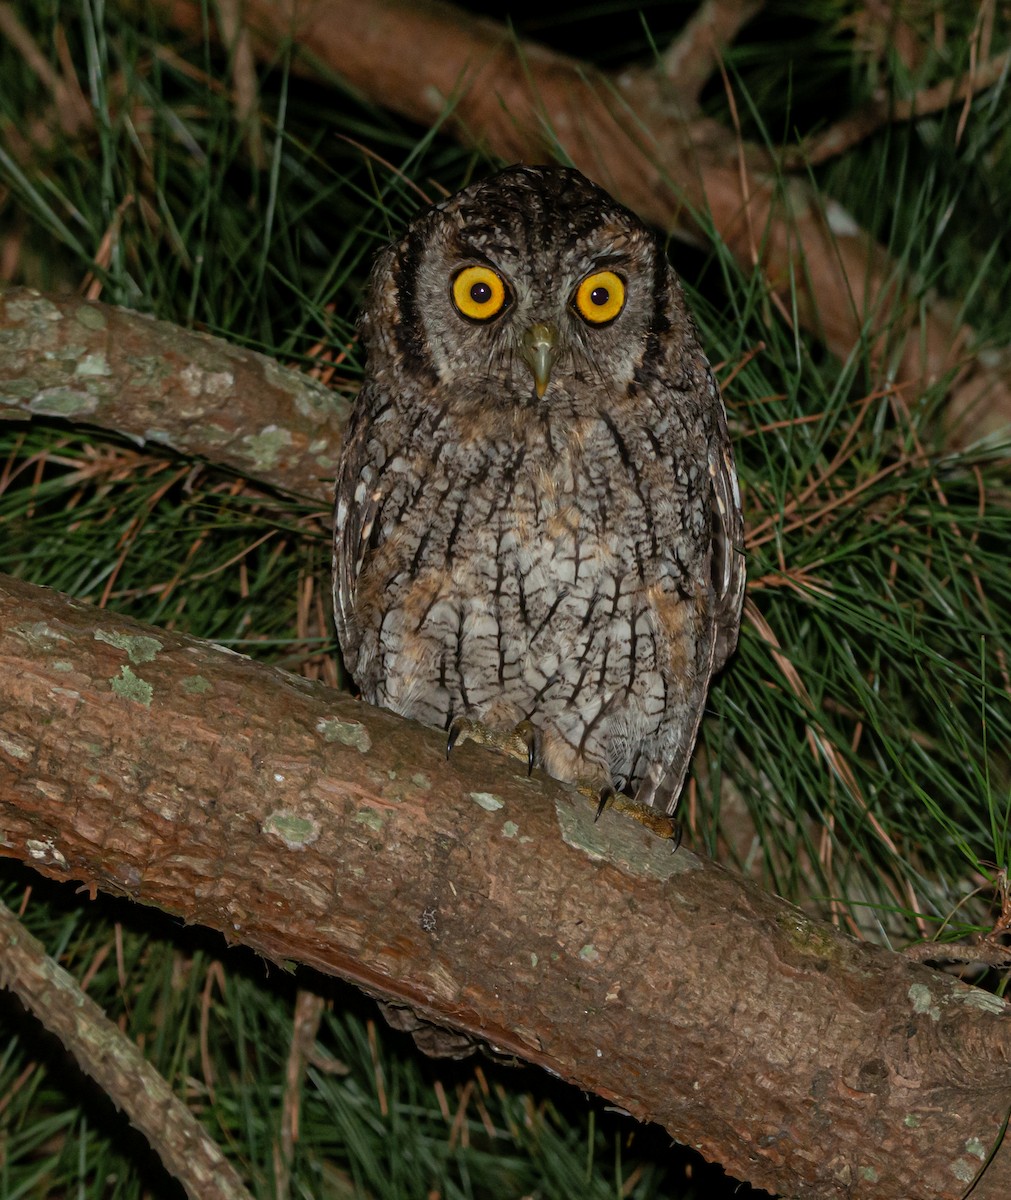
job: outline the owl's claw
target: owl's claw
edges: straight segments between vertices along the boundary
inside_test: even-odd
[[[462,734],[465,741],[467,735],[463,728],[463,718],[457,718],[451,723],[448,731],[446,747],[446,756],[447,760]]]
[[[512,732],[512,736],[518,743],[522,743],[526,748],[527,774],[531,775],[536,762],[536,735],[532,723],[528,720],[524,720],[517,725]]]
[[[655,835],[663,839],[673,841],[675,851],[680,844],[682,833],[680,823],[671,816],[650,806],[638,803],[624,796],[617,796],[613,804],[615,810],[623,813],[642,825]]]
[[[614,788],[609,785],[600,789],[598,804],[594,818],[594,822],[597,822],[609,804],[616,796]]]
[[[518,723],[513,729],[503,732],[492,729],[478,721],[462,717],[453,720],[448,731],[446,751],[447,759],[457,744],[470,740],[524,761],[529,775],[536,763],[537,745],[535,729],[529,719]]]
[[[598,789],[580,785],[579,790],[588,795],[591,801],[596,800],[596,810],[594,819],[596,823],[607,807],[628,816],[642,825],[655,835],[663,839],[673,841],[673,850],[677,850],[681,842],[682,832],[680,824],[674,818],[651,807],[634,801],[619,793],[610,784]]]

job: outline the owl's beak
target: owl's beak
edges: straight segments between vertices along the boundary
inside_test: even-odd
[[[536,323],[526,330],[522,337],[521,355],[531,370],[534,378],[537,397],[542,398],[548,386],[552,367],[556,359],[558,335],[556,328],[552,324]]]

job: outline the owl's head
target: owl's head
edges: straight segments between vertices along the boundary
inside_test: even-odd
[[[390,248],[377,263],[364,331],[372,365],[392,357],[460,396],[489,397],[520,403],[585,393],[624,394],[643,363],[672,330],[688,320],[678,286],[656,236],[631,213],[577,171],[559,167],[513,167],[469,187],[416,217],[400,242]]]

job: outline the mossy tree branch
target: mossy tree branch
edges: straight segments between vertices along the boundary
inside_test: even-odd
[[[0,902],[0,985],[11,989],[52,1035],[56,1035],[86,1073],[93,1078],[145,1136],[192,1200],[251,1200],[238,1175],[200,1123],[131,1041],[80,988],[71,975],[59,966],[5,905]]]
[[[141,445],[148,444],[203,458],[281,490],[330,503],[343,425],[350,407],[348,401],[304,374],[284,368],[269,357],[233,346],[225,341],[109,305],[67,296],[44,296],[28,289],[0,291],[0,418],[53,417],[122,434]]]
[[[850,939],[747,881],[610,813],[594,825],[592,806],[571,790],[478,748],[462,746],[447,765],[444,736],[322,687],[198,641],[144,626],[19,581],[0,584],[0,673],[4,681],[0,744],[0,823],[3,850],[49,876],[118,894],[211,927],[277,962],[303,962],[590,1089],[724,1164],[732,1174],[778,1193],[825,1197],[959,1197],[999,1134],[1011,1095],[1011,1017],[1003,1001],[892,953]],[[977,1189],[979,1197],[1004,1196],[1011,1185],[1011,1149],[1000,1152]]]

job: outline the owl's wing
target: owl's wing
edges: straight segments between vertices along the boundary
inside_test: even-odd
[[[637,789],[635,801],[672,813],[676,810],[695,746],[711,679],[725,664],[737,645],[746,579],[743,520],[739,487],[730,439],[721,405],[716,436],[710,446],[708,464],[712,490],[712,530],[711,577],[714,594],[708,643],[704,648],[705,658],[697,679],[698,694],[692,721],[683,728],[674,752],[663,761],[652,764]]]
[[[335,488],[333,566],[333,592],[335,624],[345,664],[353,677],[356,672],[360,635],[354,615],[358,579],[380,509],[381,497],[374,471],[367,462],[366,445],[369,426],[367,398],[363,393],[357,401],[347,428]]]
[[[721,412],[719,423],[719,435],[710,448],[708,464],[713,493],[712,526],[712,556],[711,571],[715,595],[713,659],[710,675],[719,672],[735,649],[738,641],[746,578],[744,547],[744,531],[740,492],[733,454],[725,419]]]

